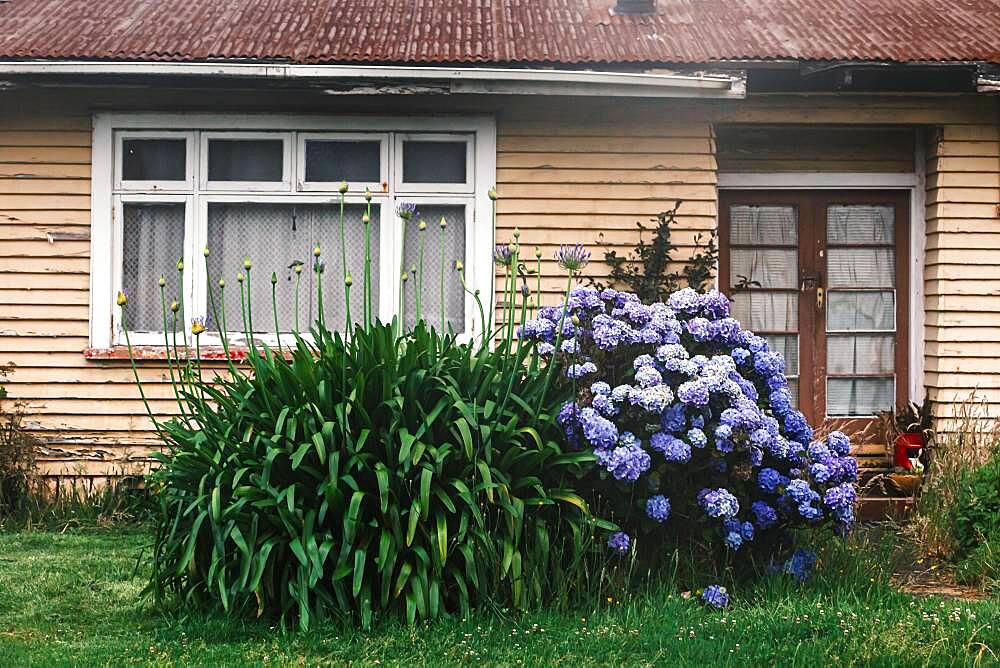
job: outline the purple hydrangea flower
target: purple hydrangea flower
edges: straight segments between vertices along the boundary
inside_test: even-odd
[[[767,529],[773,526],[777,523],[778,519],[777,513],[774,508],[762,501],[755,501],[751,506],[751,513],[753,514],[756,527],[760,529]]]
[[[636,372],[635,377],[635,383],[641,388],[649,388],[662,383],[663,379],[659,371],[654,366],[640,366]]]
[[[588,361],[581,364],[572,364],[566,368],[566,377],[572,379],[578,379],[598,372],[596,365],[592,362]]]
[[[584,438],[595,448],[610,448],[618,442],[618,429],[614,423],[599,414],[592,408],[579,409],[578,420],[582,429]]]

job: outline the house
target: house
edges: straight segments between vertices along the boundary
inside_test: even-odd
[[[472,284],[488,291],[493,281],[492,247],[519,230],[521,244],[542,250],[543,288],[554,301],[564,281],[551,257],[559,243],[634,244],[636,225],[681,200],[676,238],[690,251],[698,233],[721,232],[720,286],[753,285],[734,294],[734,313],[784,353],[798,402],[811,421],[850,420],[862,426],[876,411],[929,392],[943,420],[956,400],[975,393],[1000,413],[1000,1],[866,0],[184,0],[2,0],[0,9],[0,362],[14,364],[7,391],[27,404],[28,424],[45,443],[42,465],[48,474],[106,476],[142,469],[154,438],[132,379],[113,296],[123,287],[134,294],[132,331],[154,410],[172,411],[162,352],[163,319],[156,280],[165,273],[167,298],[184,297],[188,315],[205,315],[209,287],[218,275],[231,281],[248,254],[258,278],[277,273],[281,317],[292,317],[290,263],[305,260],[316,241],[331,249],[341,180],[350,181],[345,210],[358,221],[370,188],[378,281],[376,311],[389,318],[399,302],[398,267],[410,261],[412,231],[393,216],[399,202],[414,202],[429,220],[446,219],[447,253],[463,260]],[[457,329],[474,328],[470,303],[450,291],[442,306]],[[495,183],[500,195],[494,240],[488,192]],[[360,226],[349,231],[350,262],[360,257]],[[270,304],[261,279],[250,303]],[[180,286],[174,265],[182,257],[187,267]]]

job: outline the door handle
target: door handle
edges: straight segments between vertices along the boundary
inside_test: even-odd
[[[816,287],[816,306],[817,310],[822,310],[824,305],[824,301],[825,293],[824,288],[820,287]]]

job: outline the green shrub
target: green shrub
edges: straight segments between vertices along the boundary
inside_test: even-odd
[[[997,554],[990,551],[980,552],[980,548],[989,543],[1000,544],[1000,454],[996,454],[985,464],[967,475],[958,497],[955,509],[955,524],[956,538],[959,554],[962,558],[967,558],[978,552],[977,560],[982,561],[983,557],[992,554],[995,559]]]
[[[400,611],[411,622],[486,604],[519,608],[536,605],[552,596],[551,565],[572,572],[572,562],[580,563],[593,526],[583,501],[566,487],[593,455],[563,452],[551,408],[566,399],[566,391],[542,383],[543,370],[529,363],[527,347],[515,357],[438,334],[421,323],[410,334],[398,338],[390,324],[355,329],[347,340],[320,327],[312,329],[314,344],[300,338],[288,361],[270,350],[249,357],[250,370],[210,384],[198,383],[184,391],[192,415],[162,426],[169,447],[152,479],[159,492],[162,515],[156,538],[152,591],[204,602],[217,600],[230,611],[249,608],[309,625],[313,619],[351,612],[366,626],[377,612]],[[565,537],[571,553],[555,557],[555,545]]]

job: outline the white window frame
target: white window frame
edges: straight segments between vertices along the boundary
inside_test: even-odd
[[[380,256],[387,259],[376,270],[379,286],[379,317],[386,322],[398,311],[399,293],[398,267],[403,244],[395,209],[401,201],[466,205],[466,276],[469,289],[486,296],[493,289],[492,234],[490,190],[496,180],[496,118],[486,115],[445,117],[331,116],[262,113],[136,113],[100,112],[93,116],[90,348],[107,349],[124,344],[114,295],[121,287],[122,253],[122,204],[131,201],[186,202],[185,276],[185,318],[207,315],[203,302],[207,297],[201,248],[196,245],[207,227],[207,203],[211,201],[275,201],[285,203],[339,203],[338,184],[304,184],[304,137],[385,136],[383,171],[397,166],[401,178],[401,154],[395,155],[401,137],[466,139],[468,146],[467,184],[433,184],[432,189],[412,188],[390,177],[386,188],[372,189],[373,199],[380,204]],[[161,192],[131,193],[119,179],[120,136],[186,136],[199,153],[188,150],[190,187],[177,188],[177,181]],[[284,176],[288,186],[276,190],[277,183],[239,185],[238,192],[232,182],[207,182],[207,138],[269,138],[284,137]],[[466,337],[476,333],[480,327],[474,299],[466,296]],[[134,345],[163,346],[163,333],[130,333]],[[352,184],[346,202],[356,202],[366,184]],[[206,333],[201,342],[205,347],[222,342]],[[260,339],[274,344],[274,336]]]
[[[387,194],[389,186],[390,138],[390,133],[330,132],[323,133],[309,132],[299,132],[297,138],[297,190],[306,192],[335,190],[341,182],[311,181],[306,181],[306,141],[379,141],[380,147],[379,181],[375,182],[351,184],[352,189],[363,191],[366,187],[374,194]]]
[[[115,134],[115,154],[120,156],[124,154],[124,142],[128,140],[157,139],[172,140],[185,139],[185,178],[181,180],[165,180],[161,181],[143,180],[128,180],[124,179],[122,160],[116,160],[114,167],[114,186],[115,190],[154,191],[171,192],[192,190],[194,186],[194,132],[165,131],[128,131]]]
[[[192,243],[194,238],[194,197],[189,194],[171,194],[167,193],[145,194],[123,193],[113,197],[114,219],[119,230],[123,229],[124,219],[123,211],[125,205],[135,203],[164,204],[175,204],[180,203],[185,205],[185,237],[183,245],[183,259],[185,267],[191,267],[194,263],[195,251]],[[112,269],[116,293],[121,289],[123,278],[123,234],[117,233],[113,235],[114,250],[111,257],[118,258],[113,264]],[[130,338],[133,345],[152,346],[164,345],[164,332],[150,332],[130,330]],[[182,291],[186,313],[191,313],[190,305],[194,290],[192,273],[185,270]],[[121,311],[117,306],[112,313],[111,332],[122,332]],[[172,263],[181,258],[171,259],[171,264],[162,268],[161,273],[165,274],[177,269]],[[187,323],[179,323],[178,328],[187,327]],[[174,298],[168,295],[167,299]]]
[[[422,134],[396,134],[395,141],[394,179],[398,191],[414,194],[425,193],[431,194],[438,193],[473,194],[475,190],[475,174],[472,168],[475,163],[475,139],[468,134],[452,133]],[[405,182],[403,176],[404,142],[463,142],[466,146],[466,181],[462,183],[413,183]]]

